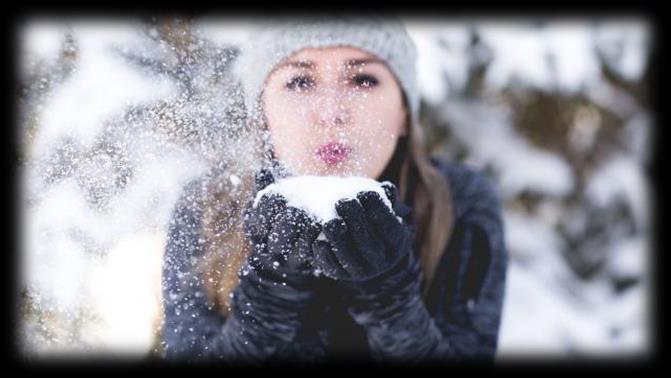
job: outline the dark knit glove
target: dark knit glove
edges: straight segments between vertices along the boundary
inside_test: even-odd
[[[351,300],[349,311],[355,322],[366,327],[371,354],[376,359],[390,361],[418,361],[431,355],[438,345],[441,337],[421,298],[421,270],[412,248],[414,233],[413,228],[408,222],[410,208],[400,201],[397,189],[392,184],[384,186],[394,210],[390,210],[376,192],[362,192],[357,195],[357,200],[342,200],[335,206],[339,217],[324,224],[324,233],[328,241],[317,240],[314,244],[314,265],[323,271],[324,275],[338,282],[350,294]],[[404,219],[403,223],[398,220],[397,215]]]
[[[253,253],[249,256],[248,263],[258,274],[283,284],[297,287],[304,287],[312,279],[311,246],[321,231],[320,225],[303,210],[287,206],[287,200],[279,194],[269,193],[262,196],[256,206],[250,201],[244,211],[244,230],[245,234],[253,244]],[[269,171],[263,170],[257,175],[257,191],[261,190],[273,182],[273,178]]]
[[[274,194],[263,196],[255,208],[251,201],[244,211],[244,228],[245,234],[253,245],[253,250],[240,274],[240,283],[234,292],[232,304],[232,316],[226,324],[232,333],[239,332],[240,337],[230,338],[231,348],[239,351],[238,355],[250,360],[275,360],[282,361],[305,358],[305,355],[296,355],[292,347],[299,336],[309,300],[314,296],[309,283],[314,279],[309,258],[311,245],[320,232],[319,226],[303,211],[286,205],[286,199]],[[257,176],[257,192],[274,181],[268,171],[262,171]]]
[[[328,221],[323,228],[327,241],[321,240],[314,241],[314,266],[322,271],[325,276],[341,282],[353,289],[367,291],[376,283],[382,283],[385,277],[402,265],[406,265],[412,253],[413,229],[402,217],[407,217],[411,209],[399,200],[397,188],[389,182],[382,185],[392,203],[393,211],[385,204],[378,193],[372,191],[360,192],[355,199],[340,200],[336,205],[336,211],[340,217]]]

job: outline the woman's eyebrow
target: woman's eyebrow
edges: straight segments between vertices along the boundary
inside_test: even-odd
[[[304,68],[310,69],[315,67],[316,66],[314,62],[310,61],[289,61],[282,64],[278,67],[278,69],[287,67]]]
[[[359,66],[367,64],[378,63],[382,63],[382,61],[378,59],[374,58],[366,58],[362,59],[352,59],[345,61],[344,65],[348,68]]]

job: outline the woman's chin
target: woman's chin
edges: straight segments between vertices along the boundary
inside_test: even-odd
[[[327,163],[319,161],[314,165],[310,167],[305,167],[300,170],[295,171],[301,175],[326,176],[341,176],[343,177],[356,175],[356,171],[349,164],[337,163]]]
[[[292,170],[296,175],[327,176],[349,177],[353,176],[368,177],[372,178],[374,177],[352,161],[348,160],[337,162],[324,161],[320,159],[315,159],[310,162],[312,164],[302,164],[298,167]]]
[[[322,164],[317,175],[328,176],[351,177],[351,176],[368,177],[370,176],[363,170],[355,165],[348,162],[349,163],[326,164]]]

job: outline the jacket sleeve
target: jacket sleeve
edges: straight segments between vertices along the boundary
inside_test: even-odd
[[[300,362],[317,360],[323,357],[324,347],[320,339],[300,334],[302,319],[299,313],[292,311],[296,303],[307,302],[309,298],[297,298],[304,294],[259,278],[253,269],[244,269],[240,277],[240,283],[233,292],[230,316],[225,317],[215,309],[205,294],[204,279],[197,268],[203,253],[200,225],[201,209],[195,205],[196,181],[187,186],[175,207],[169,228],[169,234],[164,259],[162,284],[164,308],[164,326],[162,334],[163,353],[166,358],[195,361],[217,359],[235,363],[251,363],[293,360]],[[269,299],[261,302],[255,299],[263,297]]]
[[[168,230],[168,239],[163,260],[162,283],[164,318],[162,337],[162,348],[165,357],[173,359],[195,359],[209,355],[211,340],[220,337],[225,319],[213,308],[213,304],[206,297],[202,278],[197,272],[196,266],[202,255],[202,247],[199,233],[201,212],[195,204],[195,186],[198,182],[191,182],[186,188],[174,208]]]
[[[484,175],[464,166],[452,166],[444,165],[442,169],[446,174],[450,183],[454,205],[454,227],[446,250],[441,259],[428,294],[427,303],[434,320],[444,337],[443,344],[438,349],[449,350],[457,358],[469,358],[493,362],[496,353],[505,288],[505,283],[508,258],[505,242],[500,203],[493,184]]]
[[[463,360],[492,362],[495,354],[501,313],[507,259],[504,244],[499,204],[492,184],[481,175],[466,168],[448,169],[454,203],[455,227],[441,260],[426,298],[421,297],[420,279],[421,273],[416,264],[409,269],[403,269],[386,281],[397,288],[390,291],[391,295],[358,299],[359,306],[352,307],[351,312],[357,322],[366,327],[371,355],[378,360],[396,362],[429,362],[444,363]]]

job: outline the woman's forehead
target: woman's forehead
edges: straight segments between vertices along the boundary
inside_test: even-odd
[[[374,55],[364,50],[355,47],[343,46],[331,46],[333,47],[313,48],[305,48],[291,55],[282,65],[299,66],[306,68],[315,68],[321,65],[329,64],[330,65],[335,64],[340,65],[349,64],[357,62],[370,63],[380,62]]]

